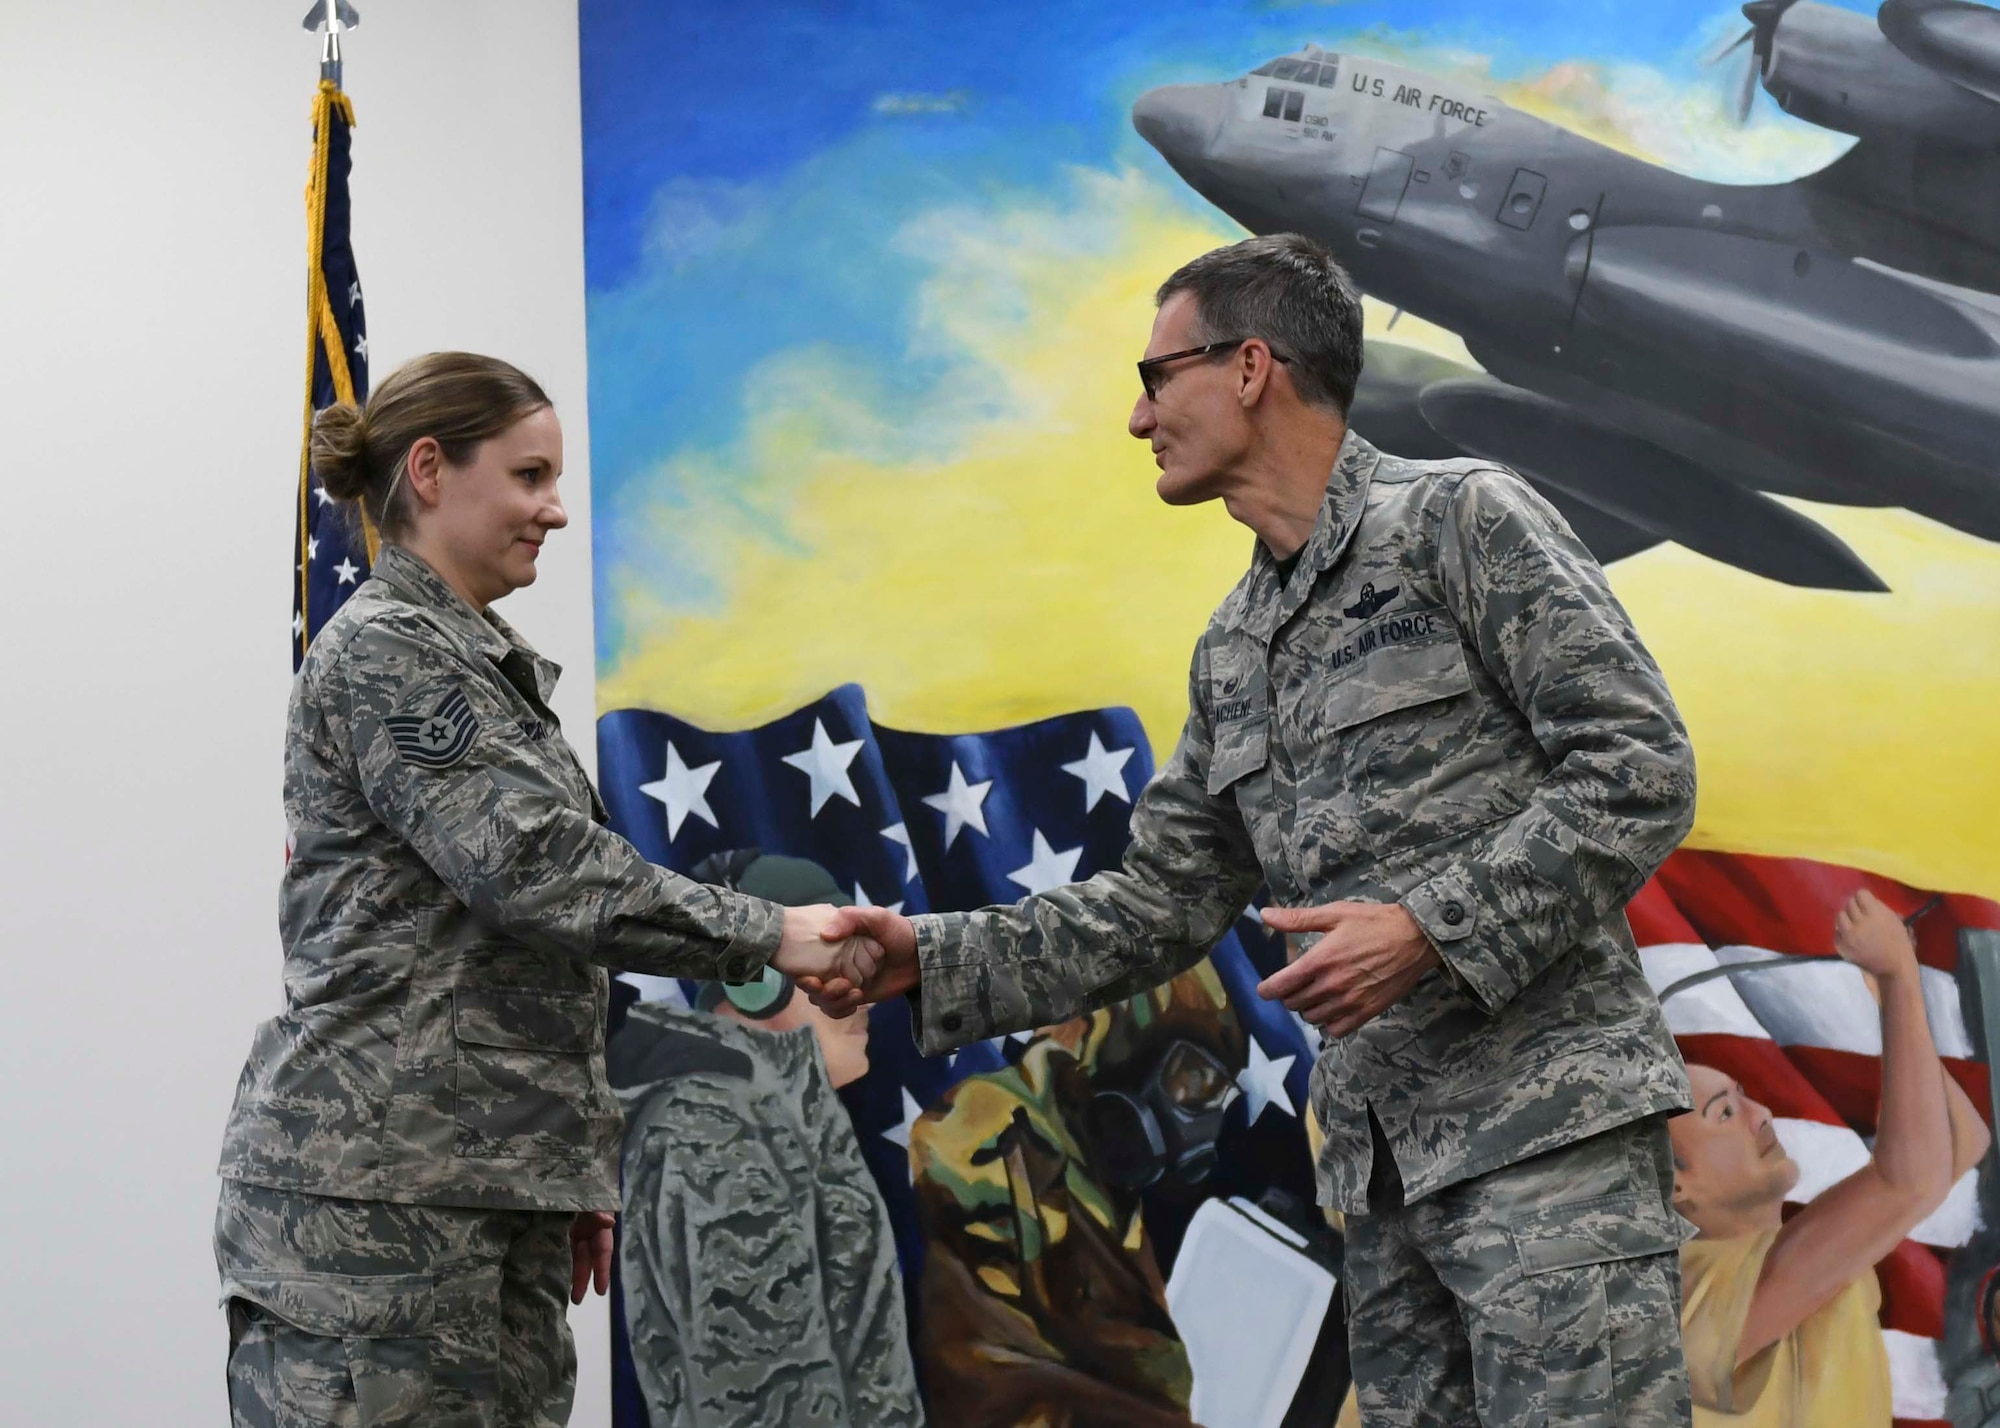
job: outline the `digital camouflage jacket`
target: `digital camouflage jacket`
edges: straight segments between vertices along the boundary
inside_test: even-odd
[[[1410,1198],[1649,1114],[1687,1108],[1686,1075],[1636,954],[1622,908],[1689,829],[1696,792],[1691,745],[1661,675],[1596,563],[1551,507],[1511,472],[1474,461],[1422,462],[1383,455],[1350,431],[1332,473],[1317,523],[1288,581],[1262,545],[1196,645],[1185,732],[1136,805],[1124,866],[1005,908],[918,917],[923,1050],[934,1054],[979,1038],[1060,1021],[1175,975],[1214,945],[1262,881],[1277,906],[1400,901],[1441,953],[1445,964],[1371,1024],[1325,1045],[1312,1077],[1313,1109],[1327,1136],[1318,1167],[1322,1201],[1363,1213],[1372,1160],[1369,1112],[1380,1118]]]
[[[286,1010],[257,1029],[226,1130],[220,1169],[225,1177],[307,1193],[460,1206],[554,1210],[615,1209],[621,1116],[603,1071],[608,967],[736,982],[756,974],[780,941],[782,908],[701,885],[653,865],[602,824],[603,809],[548,706],[558,672],[496,616],[477,613],[420,559],[393,545],[313,644],[293,685],[285,754],[284,803],[292,841],[279,910]]]
[[[758,1031],[711,1015],[642,1003],[632,1009],[617,1039],[612,1073],[631,1114],[623,1161],[626,1204],[621,1227],[620,1268],[632,1356],[653,1428],[909,1428],[925,1423],[908,1342],[902,1283],[887,1213],[809,1028]]]

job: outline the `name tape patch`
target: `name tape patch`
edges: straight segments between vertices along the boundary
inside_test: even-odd
[[[451,767],[464,758],[470,749],[480,726],[463,691],[454,689],[429,715],[398,714],[387,716],[384,721],[398,754],[405,762],[420,768],[435,770]]]

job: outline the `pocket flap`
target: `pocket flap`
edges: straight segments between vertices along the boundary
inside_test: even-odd
[[[1553,1206],[1514,1218],[1509,1225],[1524,1274],[1532,1274],[1678,1251],[1689,1234],[1680,1219],[1661,1220],[1657,1203],[1643,1209],[1636,1194],[1618,1194]]]
[[[1251,718],[1219,728],[1216,732],[1206,788],[1211,796],[1220,794],[1233,783],[1264,766],[1268,756],[1268,716]]]
[[[596,1044],[596,998],[589,993],[556,991],[528,988],[460,988],[453,991],[455,1034],[458,1042],[489,1047],[571,1053],[590,1052]]]
[[[1402,709],[1451,698],[1469,691],[1472,685],[1462,648],[1454,635],[1426,643],[1378,647],[1362,657],[1359,666],[1336,681],[1325,698],[1323,732],[1333,733]]]
[[[427,1337],[433,1329],[435,1284],[429,1275],[373,1276],[295,1273],[238,1273],[224,1278],[221,1300],[244,1299],[307,1334],[331,1337],[390,1338]]]

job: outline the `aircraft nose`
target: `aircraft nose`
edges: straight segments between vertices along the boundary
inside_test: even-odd
[[[1222,116],[1222,97],[1216,85],[1175,85],[1153,89],[1140,96],[1133,108],[1133,124],[1140,135],[1169,161],[1202,154],[1213,138]]]

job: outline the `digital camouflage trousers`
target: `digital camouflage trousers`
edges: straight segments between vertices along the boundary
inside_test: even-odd
[[[229,1328],[228,1386],[233,1428],[559,1428],[568,1420],[575,1385],[576,1355],[567,1322],[571,1214],[454,1208],[323,1197],[223,1181],[214,1240]]]
[[[1643,1120],[1450,1186],[1409,1205],[1378,1126],[1369,1214],[1348,1216],[1345,1273],[1352,1365],[1362,1422],[1369,1428],[1542,1428],[1664,1428],[1691,1423],[1690,1397],[1681,1345],[1679,1248],[1687,1232],[1671,1206],[1672,1162],[1663,1118]]]

